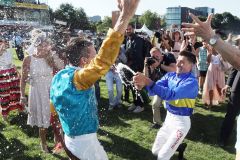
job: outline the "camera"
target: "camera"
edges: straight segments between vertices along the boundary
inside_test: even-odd
[[[150,66],[156,62],[154,58],[152,57],[147,57],[146,59],[146,63],[149,67]]]

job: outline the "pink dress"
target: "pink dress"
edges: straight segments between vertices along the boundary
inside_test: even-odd
[[[208,68],[208,69],[207,73],[206,78],[203,89],[203,93],[202,97],[203,103],[208,104],[209,106],[210,102],[209,91],[212,90],[213,90],[213,98],[212,105],[217,105],[224,100],[224,97],[220,95],[217,89],[217,86],[222,89],[225,85],[225,75],[223,71],[221,70],[220,63],[220,56],[219,54],[217,55],[212,55],[211,60],[211,62]]]

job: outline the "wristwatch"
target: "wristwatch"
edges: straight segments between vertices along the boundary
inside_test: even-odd
[[[209,43],[212,47],[213,46],[217,43],[217,41],[219,38],[219,36],[215,35],[214,36],[210,38]]]

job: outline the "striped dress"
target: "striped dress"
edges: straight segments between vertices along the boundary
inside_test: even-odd
[[[199,62],[198,67],[199,71],[207,71],[208,70],[207,55],[207,49],[203,47],[200,47],[199,50],[199,55],[198,59],[199,57]]]
[[[22,110],[23,108],[21,104],[20,103],[20,79],[17,70],[13,67],[12,66],[12,55],[7,49],[7,51],[3,53],[0,57],[0,101],[1,111],[3,116],[7,116],[11,110],[19,109]]]

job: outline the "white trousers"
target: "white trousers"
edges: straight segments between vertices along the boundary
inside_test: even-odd
[[[108,160],[107,154],[106,153],[103,148],[103,147],[100,143],[97,138],[97,134],[95,133],[90,133],[92,134],[87,134],[79,136],[75,136],[74,138],[68,137],[70,136],[65,135],[65,142],[66,146],[72,153],[74,155],[80,159],[83,160]]]
[[[167,112],[167,115],[165,121],[163,125],[159,130],[156,137],[155,141],[152,148],[152,153],[157,156],[158,156],[158,160],[169,160],[175,152],[180,144],[181,144],[183,140],[187,134],[189,130],[191,125],[190,118],[189,116],[183,116],[175,115],[169,112]]]

